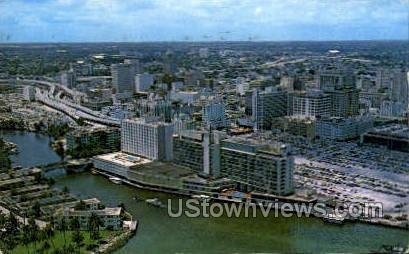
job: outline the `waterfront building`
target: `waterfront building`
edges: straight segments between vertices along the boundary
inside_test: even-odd
[[[83,200],[84,207],[74,206],[76,207],[68,207],[64,208],[63,213],[63,217],[66,222],[74,218],[78,219],[81,229],[85,230],[89,228],[88,226],[90,219],[91,215],[96,215],[99,219],[101,223],[100,227],[103,229],[107,229],[116,230],[122,229],[122,221],[123,209],[120,207],[105,207],[100,205],[100,202],[97,198],[91,199]]]
[[[142,73],[144,74],[137,74],[135,77],[135,88],[137,92],[145,92],[149,90],[153,85],[154,83],[154,79],[153,75],[146,73]]]
[[[202,122],[203,126],[210,129],[214,129],[223,128],[228,126],[228,122],[225,111],[225,105],[221,102],[216,102],[212,101],[203,106],[202,111]]]
[[[25,86],[23,89],[23,96],[25,100],[30,101],[34,101],[35,99],[35,88],[31,86]]]
[[[114,90],[115,93],[120,94],[132,94],[134,90],[134,71],[131,64],[117,63],[119,64],[112,64],[111,66],[112,86]]]
[[[107,173],[116,175],[117,176],[127,177],[129,173],[129,170],[135,170],[141,165],[151,162],[151,160],[135,156],[120,152],[112,153],[94,156],[92,160],[94,166],[97,170],[101,170]]]
[[[186,130],[173,137],[173,162],[179,165],[188,167],[198,173],[209,175],[218,176],[220,172],[220,140],[224,138],[225,134],[222,132],[217,131],[211,132],[208,131]]]
[[[260,92],[258,89],[253,90],[252,97],[252,118],[256,128],[259,129],[270,129],[275,118],[285,116],[287,113],[287,92],[272,87]]]
[[[352,117],[346,118],[337,117],[323,118],[317,119],[316,124],[316,136],[321,139],[342,140],[346,140],[356,138],[367,131],[373,127],[373,119],[369,116],[360,116],[356,117]]]
[[[74,151],[81,148],[86,148],[99,149],[106,153],[109,152],[118,151],[120,148],[120,132],[118,128],[91,128],[81,127],[73,130],[67,133],[65,137],[66,139],[66,147],[68,151]]]
[[[238,189],[245,192],[249,192],[253,191],[278,195],[287,195],[294,192],[293,179],[294,158],[290,153],[289,147],[281,143],[268,143],[254,137],[246,137],[239,136],[226,139],[221,142],[221,175],[227,177],[237,183]]]
[[[325,94],[320,91],[308,91],[310,92],[292,93],[290,99],[290,115],[298,116],[315,117],[329,117],[331,114],[331,96]]]
[[[135,120],[127,119],[122,121],[121,128],[121,150],[126,153],[144,157],[153,160],[172,160],[172,146],[173,124],[156,121],[151,121],[148,119],[137,119]]]

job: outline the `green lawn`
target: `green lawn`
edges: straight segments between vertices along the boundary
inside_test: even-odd
[[[65,243],[64,239],[64,235],[61,231],[56,231],[54,236],[50,239],[48,241],[51,247],[43,253],[52,253],[55,247],[57,249],[62,249]],[[34,250],[39,250],[42,248],[44,241],[35,243],[31,243],[27,247],[21,244],[12,250],[12,253],[19,254],[35,253]],[[96,243],[99,241],[91,240],[88,231],[81,231],[84,238],[83,243],[80,250],[80,253],[87,253],[86,247],[91,244]],[[111,231],[101,230],[100,232],[101,240],[107,239],[119,233],[121,231]],[[72,231],[68,231],[65,233],[66,245],[68,245],[71,243],[75,245],[72,241]]]

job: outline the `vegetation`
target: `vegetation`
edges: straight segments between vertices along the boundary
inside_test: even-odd
[[[7,170],[11,168],[11,162],[9,158],[9,152],[6,146],[6,144],[3,139],[0,138],[0,171],[2,171]]]
[[[65,135],[70,129],[69,125],[65,123],[66,124],[58,125],[50,125],[47,130],[47,133],[55,139],[57,139],[65,136]]]

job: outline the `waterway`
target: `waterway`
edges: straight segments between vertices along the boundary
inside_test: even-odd
[[[252,253],[256,252],[301,253],[325,253],[332,252],[355,253],[366,253],[371,250],[375,250],[384,244],[391,245],[396,244],[409,245],[408,231],[358,223],[347,223],[343,226],[326,224],[319,219],[313,218],[264,218],[260,216],[256,218],[229,218],[225,217],[215,218],[170,218],[167,214],[167,210],[151,206],[143,202],[139,202],[132,199],[136,196],[144,199],[157,197],[164,201],[170,198],[174,203],[179,197],[166,194],[140,190],[124,185],[115,185],[103,177],[86,173],[62,176],[56,179],[56,187],[61,188],[67,186],[72,193],[82,198],[96,197],[109,206],[115,206],[123,202],[126,208],[139,222],[138,233],[122,248],[115,253]],[[48,146],[49,138],[39,134],[15,132],[0,133],[5,139],[18,144],[20,153],[12,158],[14,163],[29,166],[44,163],[55,162],[58,157]]]

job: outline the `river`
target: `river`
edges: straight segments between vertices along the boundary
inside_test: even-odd
[[[123,248],[119,249],[116,253],[248,253],[260,252],[299,253],[321,253],[336,252],[363,253],[377,249],[382,245],[403,244],[408,245],[409,240],[408,231],[358,223],[347,223],[343,226],[326,224],[319,219],[313,218],[264,218],[260,216],[256,218],[229,218],[225,217],[215,218],[170,218],[167,214],[167,210],[150,206],[143,202],[138,202],[132,199],[136,196],[143,198],[149,198],[158,197],[164,201],[170,197],[176,203],[177,196],[141,190],[124,185],[116,185],[101,176],[97,176],[87,173],[63,176],[56,178],[56,187],[61,188],[67,186],[72,193],[82,198],[96,197],[109,206],[115,206],[123,202],[126,208],[140,223],[136,234]],[[6,140],[19,144],[19,154],[12,157],[13,163],[28,166],[58,161],[59,157],[48,145],[49,138],[40,134],[16,132],[4,132],[0,135]]]

